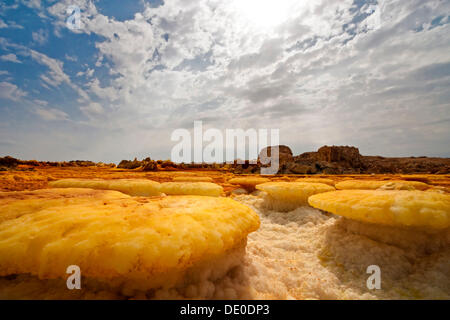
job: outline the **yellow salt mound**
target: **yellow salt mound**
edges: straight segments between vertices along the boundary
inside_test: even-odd
[[[237,178],[233,178],[227,181],[229,182],[229,183],[242,186],[242,187],[248,191],[253,191],[255,190],[255,186],[259,184],[270,182],[270,179],[261,177],[239,177]]]
[[[17,218],[23,215],[31,213],[51,207],[85,203],[101,203],[105,200],[120,199],[124,199],[131,198],[127,195],[116,191],[103,190],[83,189],[65,188],[63,189],[48,189],[32,191],[10,192],[0,192],[0,223],[7,220]]]
[[[91,203],[84,198],[75,198],[69,203],[44,203],[55,199],[47,199],[48,190],[41,190],[31,195],[25,195],[22,200],[10,201],[7,193],[1,193],[0,207],[8,206],[18,212],[15,216],[5,217],[0,224],[0,276],[27,274],[43,279],[67,278],[66,270],[69,265],[79,265],[85,283],[96,281],[129,293],[134,290],[147,290],[160,287],[169,287],[186,281],[188,277],[208,277],[220,271],[221,275],[240,262],[236,261],[244,254],[247,235],[259,228],[259,216],[248,207],[228,198],[221,198],[194,196],[172,196],[148,199],[127,197],[119,198],[116,192],[92,193]],[[45,205],[28,210],[22,201],[32,201],[38,199]],[[62,192],[60,198],[66,199],[65,191],[54,189],[54,193]],[[226,258],[233,255],[231,262]],[[20,198],[16,192],[13,197]],[[0,216],[5,216],[2,209]],[[26,213],[20,213],[25,208]]]
[[[302,206],[308,205],[308,197],[315,194],[325,192],[334,191],[335,188],[325,184],[317,183],[286,182],[270,182],[268,183],[260,184],[256,186],[256,189],[267,193],[264,204],[266,208],[278,211],[290,211]]]
[[[366,180],[348,180],[337,183],[335,186],[337,190],[342,190],[375,190],[382,187],[387,184],[398,184],[398,189],[407,188],[407,186],[412,187],[418,190],[427,190],[430,186],[422,182],[415,181],[393,180],[378,181]]]
[[[110,180],[108,186],[108,190],[112,190],[119,191],[132,196],[147,196],[145,197],[154,196],[160,196],[161,194],[160,187],[160,183],[151,180],[143,179],[121,179],[117,180]]]
[[[444,187],[433,187],[429,189],[424,192],[435,192],[443,194],[448,193],[449,193],[449,189],[448,189]]]
[[[162,192],[168,195],[196,195],[218,197],[223,194],[223,188],[219,185],[213,183],[203,182],[167,182],[161,184],[161,192]]]
[[[297,179],[296,182],[314,183],[321,183],[326,184],[332,186],[336,185],[335,184],[333,180],[324,178],[299,178],[301,179]]]
[[[399,182],[390,182],[383,185],[377,189],[375,190],[408,190],[412,191],[417,189],[413,186],[412,185]]]
[[[421,227],[437,229],[444,229],[450,227],[450,195],[432,192],[414,191],[393,191],[371,190],[344,190],[315,195],[309,198],[309,203],[312,207],[343,216],[347,218],[370,223],[381,224],[392,226],[402,226]]]
[[[173,182],[213,182],[213,179],[209,177],[198,177],[182,176],[178,176],[180,177],[175,177],[173,178]]]
[[[85,188],[101,190],[115,190],[133,196],[161,196],[160,183],[151,180],[143,179],[123,179],[111,180],[89,179],[64,179],[62,180],[49,182],[49,186],[53,188]]]

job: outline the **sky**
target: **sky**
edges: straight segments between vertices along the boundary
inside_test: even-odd
[[[450,0],[444,0],[188,0],[107,0],[103,1],[73,0],[54,1],[17,0],[0,2],[0,156],[9,155],[23,159],[62,161],[81,159],[108,162],[137,158],[168,159],[176,142],[171,141],[171,133],[178,128],[192,129],[195,121],[203,121],[203,128],[232,129],[280,129],[280,143],[290,146],[294,154],[315,150],[324,145],[354,145],[365,155],[450,157]],[[80,25],[74,25],[74,11],[67,8],[75,4],[80,10]]]

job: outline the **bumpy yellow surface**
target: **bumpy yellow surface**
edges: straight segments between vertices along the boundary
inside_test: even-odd
[[[14,219],[22,216],[28,214],[51,207],[61,206],[86,203],[103,203],[104,200],[121,199],[131,198],[127,195],[116,191],[84,189],[65,188],[63,189],[48,189],[32,191],[10,192],[0,192],[0,224],[4,221]]]
[[[248,207],[228,198],[219,198],[195,196],[172,196],[148,199],[131,197],[112,191],[97,192],[91,189],[91,200],[86,202],[87,196],[69,199],[67,203],[66,190],[38,190],[32,194],[19,192],[14,193],[15,201],[10,200],[11,193],[0,193],[0,216],[2,220],[0,224],[0,276],[15,274],[28,274],[37,275],[40,279],[67,278],[66,269],[69,265],[78,265],[84,277],[97,279],[113,286],[126,286],[132,289],[140,289],[145,290],[163,285],[171,285],[178,282],[187,268],[225,253],[244,241],[249,233],[259,228],[259,216]],[[70,192],[84,193],[84,190],[70,189]],[[53,199],[47,199],[49,192],[53,194]],[[35,200],[39,200],[42,204],[38,207]],[[8,212],[17,212],[12,217]]]
[[[126,194],[134,196],[157,196],[161,195],[160,187],[160,183],[151,180],[143,179],[125,179],[109,180],[91,179],[93,180],[85,179],[62,179],[64,180],[53,181],[49,183],[49,186],[55,188],[87,188],[101,190],[112,190],[119,191]]]
[[[374,190],[382,187],[387,184],[397,184],[399,187],[399,189],[404,189],[408,186],[412,187],[418,190],[425,190],[431,187],[425,183],[416,181],[394,180],[375,181],[367,180],[348,180],[340,182],[335,185],[336,189],[341,190]]]
[[[199,177],[182,176],[178,177],[174,177],[173,180],[175,182],[213,182],[213,179],[210,177]]]
[[[227,181],[229,182],[229,183],[242,186],[246,189],[254,190],[256,185],[264,183],[270,182],[270,179],[261,177],[239,177],[237,178],[233,178]]]
[[[282,201],[294,201],[303,203],[307,205],[307,200],[309,196],[319,193],[333,191],[335,190],[335,188],[325,184],[317,183],[286,182],[270,182],[268,183],[260,184],[256,186],[256,189],[266,192],[275,200]]]
[[[162,192],[168,195],[197,195],[217,197],[221,196],[223,193],[223,189],[220,185],[212,183],[206,182],[167,182],[161,184],[161,192]]]
[[[344,190],[315,195],[309,198],[309,204],[316,208],[352,219],[367,222],[395,226],[403,226],[426,227],[437,229],[444,229],[450,227],[450,195],[432,192],[414,191],[392,191],[370,190]]]
[[[416,188],[410,184],[407,184],[399,182],[389,182],[391,183],[387,183],[376,189],[377,190],[416,190]]]
[[[326,184],[332,186],[336,185],[335,184],[335,182],[333,180],[324,178],[301,178],[296,180],[298,182],[317,183],[321,183]]]

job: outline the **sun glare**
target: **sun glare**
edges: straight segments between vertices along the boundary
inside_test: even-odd
[[[289,11],[296,0],[280,0],[276,1],[270,0],[234,0],[232,3],[234,9],[239,17],[258,27],[275,27],[287,19],[289,15]]]

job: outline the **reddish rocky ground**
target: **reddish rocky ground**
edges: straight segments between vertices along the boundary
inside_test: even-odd
[[[88,161],[52,162],[40,162],[33,160],[25,161],[6,156],[0,159],[0,191],[34,190],[47,187],[49,181],[66,178],[97,178],[108,179],[131,178],[146,178],[162,182],[172,181],[173,177],[182,174],[212,177],[215,183],[221,184],[228,193],[237,187],[229,184],[227,180],[235,175],[246,174],[259,174],[263,157],[271,156],[272,148],[270,147],[261,152],[256,164],[247,163],[241,164],[237,162],[230,164],[176,164],[170,161],[154,160],[147,158],[141,161],[137,160],[124,160],[117,166],[113,164],[96,163]],[[324,146],[316,152],[307,152],[295,157],[288,146],[279,146],[279,155],[280,163],[278,175],[272,177],[271,180],[281,180],[292,181],[302,176],[311,175],[330,178],[336,181],[352,178],[385,180],[394,179],[405,179],[421,181],[438,186],[450,188],[450,158],[442,158],[412,157],[406,158],[388,158],[377,156],[364,156],[360,154],[358,149],[354,147],[348,147]]]

